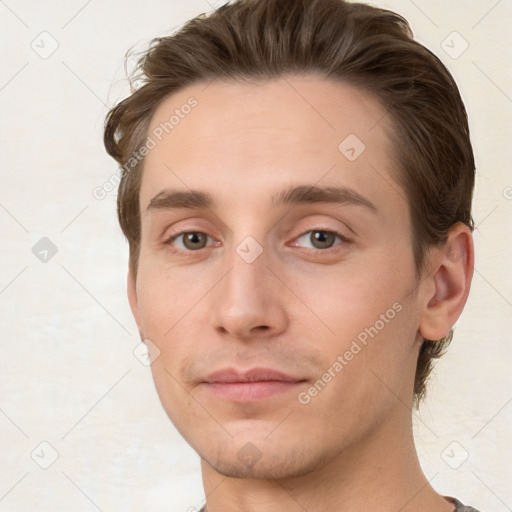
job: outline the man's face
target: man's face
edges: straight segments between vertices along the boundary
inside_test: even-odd
[[[278,478],[303,474],[320,467],[379,432],[387,436],[391,425],[402,425],[410,409],[418,346],[422,294],[415,277],[409,211],[405,195],[396,182],[396,167],[385,128],[390,121],[376,100],[349,86],[312,76],[289,77],[256,85],[217,82],[192,85],[165,99],[154,114],[148,133],[157,143],[146,157],[140,196],[142,235],[136,288],[130,283],[130,302],[142,335],[161,351],[152,364],[153,379],[165,410],[181,434],[207,463],[220,473],[233,476]],[[196,204],[187,197],[166,197],[178,191],[188,195],[195,191],[211,196],[212,204]],[[310,187],[340,189],[326,201],[318,201],[323,195]],[[191,96],[198,102],[193,108],[182,108]],[[300,187],[286,197],[303,200],[282,201],[284,193]],[[254,369],[279,371],[285,377]]]

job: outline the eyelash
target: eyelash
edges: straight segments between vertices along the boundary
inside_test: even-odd
[[[312,248],[306,248],[306,249],[314,251],[326,252],[330,252],[332,250],[336,250],[336,247],[351,242],[346,236],[341,233],[337,231],[326,229],[318,228],[310,229],[302,233],[302,234],[295,238],[295,240],[299,240],[305,236],[312,233],[316,232],[320,232],[326,234],[331,234],[338,238],[342,243],[339,243],[332,246],[324,249]]]
[[[177,253],[180,252],[197,253],[209,246],[207,245],[206,247],[193,251],[195,250],[180,249],[176,249],[172,247],[172,242],[181,236],[188,234],[201,234],[205,235],[210,238],[207,234],[201,231],[194,231],[182,231],[178,233],[172,235],[164,241],[164,245],[169,246],[173,252]]]
[[[320,232],[334,235],[336,237],[343,242],[324,249],[312,248],[302,248],[311,251],[328,253],[336,249],[339,245],[343,245],[352,241],[349,238],[337,231],[329,229],[316,228],[314,229],[310,229],[304,232],[294,239],[294,242],[313,232]],[[171,248],[172,252],[177,253],[197,253],[213,244],[208,245],[200,249],[195,250],[185,249],[177,249],[172,246],[173,241],[186,234],[202,234],[210,238],[207,234],[201,231],[190,231],[183,231],[173,234],[164,241],[164,245],[165,245]]]

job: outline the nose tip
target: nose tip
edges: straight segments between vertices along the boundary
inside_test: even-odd
[[[215,329],[224,336],[228,335],[240,339],[248,339],[252,337],[270,337],[281,333],[288,325],[287,317],[280,291],[281,287],[279,282],[268,268],[261,257],[249,264],[242,258],[237,256],[231,269],[216,289],[216,293],[212,297]]]
[[[223,334],[227,334],[239,339],[248,339],[257,335],[261,336],[271,332],[271,327],[268,325],[251,325],[255,322],[248,321],[247,315],[242,314],[237,316],[233,315],[222,324],[219,324],[218,331]]]

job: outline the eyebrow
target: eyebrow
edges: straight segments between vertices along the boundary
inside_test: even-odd
[[[361,206],[374,213],[378,212],[377,208],[371,201],[354,190],[346,187],[324,187],[304,185],[299,185],[274,193],[271,197],[270,202],[273,207],[278,207],[288,205],[313,204],[320,203],[333,203],[343,205],[350,205]],[[213,197],[210,193],[197,190],[181,191],[164,189],[151,199],[146,211],[174,209],[214,209],[216,205]]]
[[[166,209],[202,209],[209,209],[214,207],[215,203],[212,196],[209,193],[195,190],[185,191],[172,191],[165,188],[151,199],[147,208],[146,211]]]
[[[371,201],[354,190],[346,187],[323,187],[302,185],[300,186],[292,187],[279,192],[272,196],[271,200],[271,204],[276,207],[284,205],[292,205],[322,203],[335,203],[345,205],[352,205],[364,207],[377,214],[377,208]]]

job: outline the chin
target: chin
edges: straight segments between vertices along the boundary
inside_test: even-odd
[[[272,441],[266,433],[260,436],[252,435],[234,436],[218,444],[206,435],[203,439],[210,439],[209,445],[197,446],[192,446],[204,462],[213,468],[218,473],[229,478],[260,479],[286,479],[306,475],[318,469],[325,464],[325,457],[319,455],[317,450],[312,451],[313,456],[309,456],[303,441],[299,440],[295,442],[288,437],[277,437]]]
[[[279,480],[308,475],[315,468],[302,465],[298,460],[286,457],[281,458],[277,457],[272,460],[265,460],[261,459],[252,465],[247,464],[237,459],[236,455],[230,458],[224,456],[215,460],[202,459],[208,464],[218,473],[226,477],[234,478],[271,480]]]

